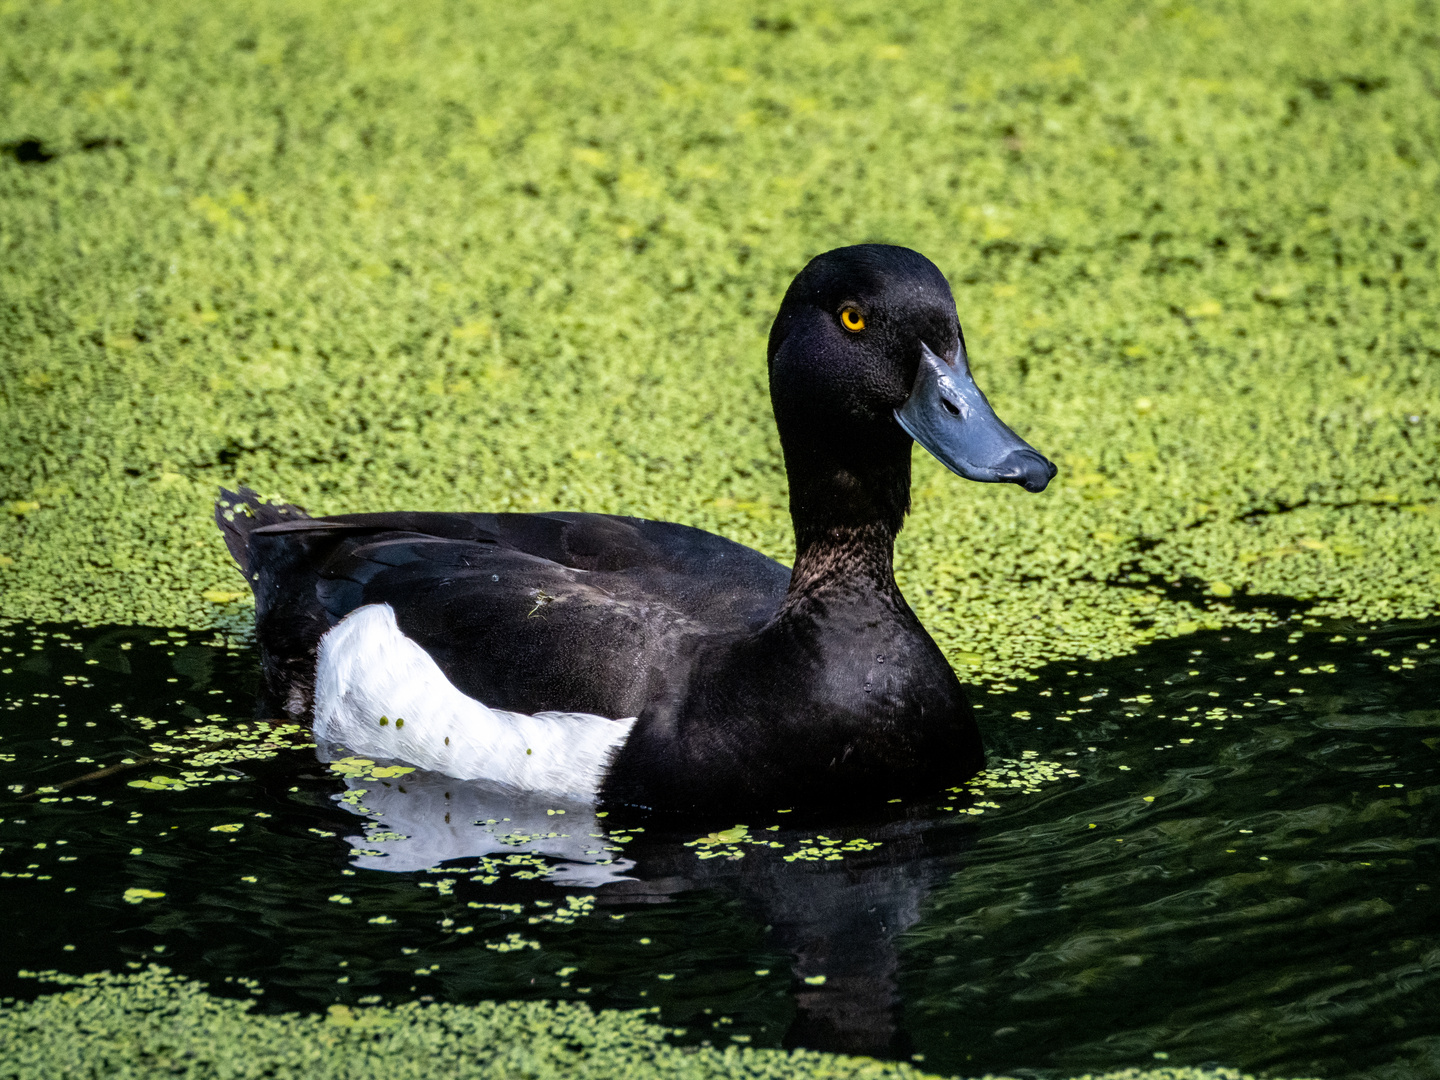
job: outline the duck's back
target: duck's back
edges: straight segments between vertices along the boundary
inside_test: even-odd
[[[275,706],[298,716],[309,710],[318,643],[325,634],[358,607],[388,603],[401,631],[429,654],[457,689],[489,706],[527,713],[557,709],[616,717],[636,715],[650,696],[686,671],[697,642],[753,632],[770,620],[785,595],[790,570],[750,548],[689,526],[619,516],[562,512],[537,514],[383,513],[309,518],[296,508],[263,504],[245,492],[225,495],[216,516],[257,597],[257,637],[264,657],[266,689]]]

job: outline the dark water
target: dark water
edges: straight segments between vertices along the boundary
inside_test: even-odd
[[[157,961],[226,993],[259,995],[262,1010],[319,1009],[336,1002],[574,997],[601,1007],[655,1006],[690,1038],[915,1056],[936,1072],[1054,1076],[1133,1065],[1217,1063],[1288,1076],[1440,1077],[1440,635],[1435,627],[1366,630],[1293,623],[1271,631],[1196,634],[1117,661],[1056,666],[1012,693],[976,695],[995,760],[1035,752],[1075,773],[978,798],[999,806],[967,814],[968,795],[816,822],[796,813],[753,817],[747,831],[689,844],[711,829],[595,818],[584,806],[517,802],[445,778],[318,762],[315,750],[285,750],[245,762],[244,748],[286,735],[250,724],[254,656],[162,630],[0,629],[0,896],[0,995],[33,996],[41,987],[17,970],[114,971]],[[43,792],[129,758],[141,765]]]

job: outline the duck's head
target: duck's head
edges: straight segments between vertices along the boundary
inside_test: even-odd
[[[918,252],[898,246],[868,244],[837,249],[815,257],[790,284],[769,336],[770,390],[789,467],[794,471],[808,457],[819,453],[853,474],[866,471],[862,458],[887,456],[887,448],[917,441],[957,475],[975,481],[1015,483],[1032,492],[1042,491],[1057,472],[1053,464],[1001,422],[972,377],[952,292],[938,268]]]

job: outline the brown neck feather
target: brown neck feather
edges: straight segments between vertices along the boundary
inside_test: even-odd
[[[786,454],[791,486],[791,512],[795,532],[796,554],[786,606],[803,597],[833,587],[899,597],[893,574],[893,545],[908,509],[910,480],[909,439],[902,447],[885,448],[890,452],[869,456],[862,467],[843,468],[814,457]]]

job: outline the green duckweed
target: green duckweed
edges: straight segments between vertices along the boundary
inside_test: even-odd
[[[374,1077],[538,1078],[674,1077],[683,1080],[779,1080],[790,1077],[821,1077],[837,1080],[918,1080],[926,1074],[908,1064],[803,1051],[676,1045],[648,1011],[593,1011],[582,1003],[509,1002],[474,1005],[331,1006],[325,1015],[254,1013],[255,1001],[211,995],[201,984],[176,978],[153,964],[147,970],[121,975],[66,976],[51,971],[33,975],[64,988],[29,1002],[0,1004],[0,1075],[18,1080],[86,1077],[100,1075],[245,1078],[284,1075],[361,1080]],[[1085,1076],[1076,1080],[1250,1080],[1234,1070],[1162,1069]],[[529,950],[518,934],[515,949]],[[805,980],[820,986],[823,976]]]
[[[532,510],[571,507],[685,521],[788,557],[786,489],[765,391],[764,336],[785,284],[810,255],[839,244],[882,239],[924,250],[952,280],[979,379],[1004,417],[1062,466],[1045,495],[963,483],[917,453],[913,516],[897,552],[902,587],[958,668],[993,683],[1057,657],[1111,657],[1153,638],[1269,619],[1259,595],[1302,601],[1316,618],[1399,619],[1433,615],[1440,590],[1440,366],[1436,362],[1437,101],[1431,90],[1433,15],[1413,2],[1138,7],[1128,4],[835,5],[776,13],[753,5],[530,6],[220,3],[0,5],[5,157],[0,158],[0,289],[0,616],[151,624],[244,633],[249,595],[208,516],[216,485],[245,482],[321,513],[392,508]]]
[[[913,516],[896,552],[901,585],[954,664],[1001,694],[1041,662],[1120,655],[1153,638],[1274,621],[1268,597],[1305,603],[1312,620],[1422,619],[1440,609],[1440,370],[1436,314],[1437,122],[1433,13],[1424,3],[1007,4],[770,6],[384,3],[21,3],[0,1],[0,145],[0,522],[0,618],[165,625],[235,640],[249,631],[249,593],[208,516],[217,485],[245,482],[323,513],[394,508],[533,510],[568,507],[686,521],[788,558],[787,492],[765,392],[764,333],[786,283],[808,257],[833,245],[881,239],[924,250],[952,280],[978,377],[1003,416],[1062,467],[1044,496],[962,483],[917,453]],[[158,972],[81,978],[63,992],[0,1007],[0,1075],[217,1075],[913,1076],[910,1067],[814,1054],[674,1048],[644,1017],[556,1004],[333,1009],[328,1016],[264,1015]],[[1064,775],[1021,760],[978,794],[1020,793]],[[1238,1080],[1236,1073],[1164,1069],[1125,1080]],[[221,775],[198,767],[139,782],[170,789]],[[542,874],[518,855],[487,868]],[[130,903],[164,904],[163,893],[130,889]]]

